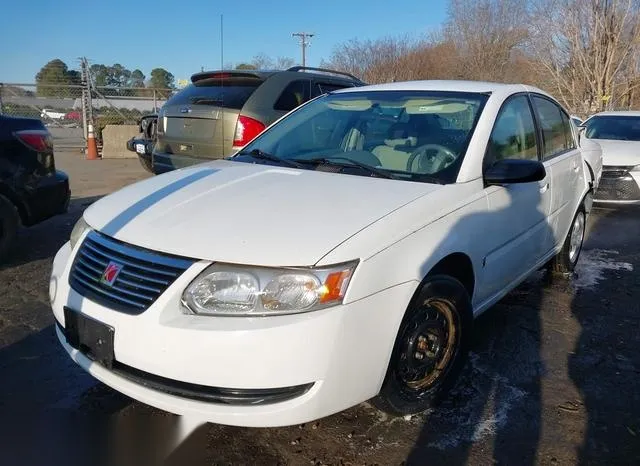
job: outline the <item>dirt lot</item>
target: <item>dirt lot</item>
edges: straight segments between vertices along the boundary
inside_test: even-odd
[[[213,425],[201,425],[174,450],[184,435],[178,434],[178,418],[137,403],[96,382],[68,359],[55,338],[47,291],[49,272],[54,252],[66,241],[73,225],[85,207],[103,195],[147,176],[136,160],[85,161],[80,154],[57,154],[57,166],[69,173],[74,197],[69,213],[21,233],[10,262],[0,267],[0,465],[56,465],[118,463],[144,464],[168,455],[167,464],[426,464],[430,465],[473,464],[640,464],[640,209],[597,209],[590,218],[591,230],[575,277],[551,280],[542,274],[531,279],[478,319],[473,351],[460,384],[441,407],[420,417],[389,419],[366,404],[311,424],[277,429],[247,429]],[[146,452],[144,457],[131,456],[133,451]]]

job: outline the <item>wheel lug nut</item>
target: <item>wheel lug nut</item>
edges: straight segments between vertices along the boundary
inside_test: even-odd
[[[422,360],[424,356],[423,355],[422,353],[418,352],[417,351],[414,355],[415,358],[419,360]]]

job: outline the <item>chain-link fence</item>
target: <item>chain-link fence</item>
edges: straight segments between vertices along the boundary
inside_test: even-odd
[[[106,125],[137,124],[143,115],[155,113],[176,90],[135,87],[97,87],[90,84],[44,84],[0,83],[0,114],[12,116],[37,118],[41,119],[53,135],[55,144],[59,147],[85,147],[88,124],[93,124],[99,143],[102,131]]]

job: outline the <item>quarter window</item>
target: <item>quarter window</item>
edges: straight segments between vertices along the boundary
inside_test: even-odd
[[[527,97],[523,95],[514,97],[503,106],[498,116],[489,141],[487,154],[485,158],[485,165],[489,166],[499,160],[508,159],[538,160],[538,156],[535,125]]]
[[[533,101],[537,111],[544,141],[544,159],[548,159],[552,157],[575,147],[568,118],[560,108],[554,103],[547,99],[534,96]]]
[[[311,89],[311,85],[309,80],[298,80],[290,83],[284,90],[274,105],[274,110],[286,111],[290,111],[302,104],[310,99]]]

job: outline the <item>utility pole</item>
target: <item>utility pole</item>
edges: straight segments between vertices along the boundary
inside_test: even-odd
[[[82,113],[83,130],[85,141],[88,137],[88,125],[93,123],[92,109],[91,92],[91,78],[88,63],[86,57],[81,57],[81,73],[82,93],[81,97]]]
[[[309,45],[309,43],[308,39],[312,38],[314,35],[313,33],[299,32],[297,33],[293,33],[292,36],[295,37],[299,37],[302,51],[302,66],[305,67],[306,65],[306,49]]]

